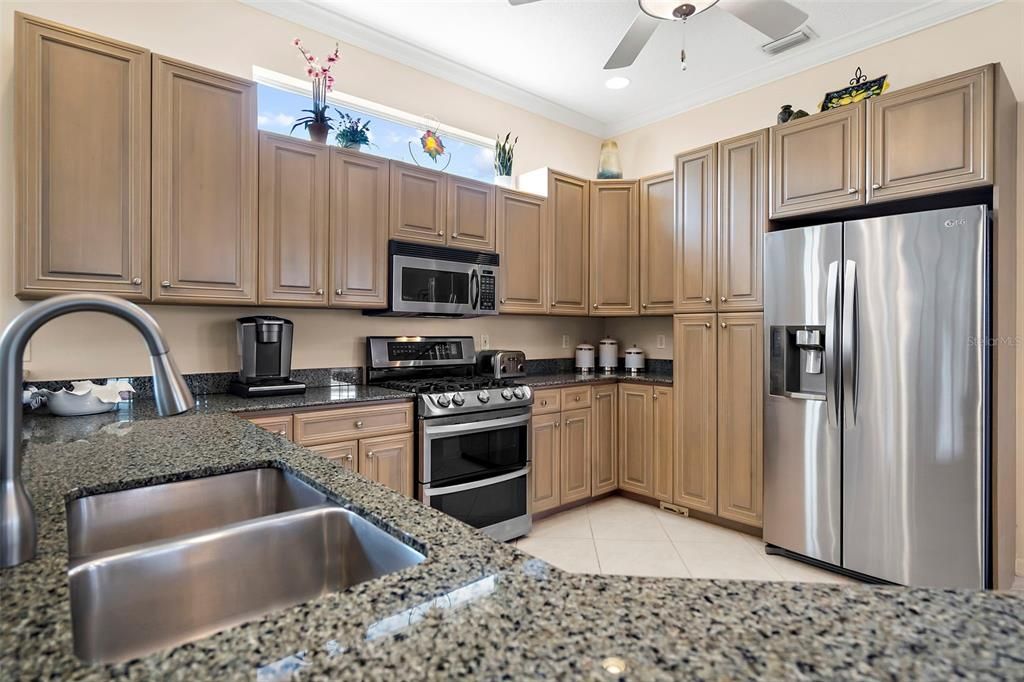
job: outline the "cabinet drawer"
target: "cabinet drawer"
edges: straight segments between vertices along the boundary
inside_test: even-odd
[[[278,415],[280,416],[261,417],[251,418],[247,420],[259,427],[272,432],[289,440],[293,440],[293,428],[292,415]]]
[[[558,412],[561,410],[560,393],[559,389],[549,389],[535,392],[534,396],[533,413],[538,415]]]
[[[305,446],[312,445],[321,445],[374,436],[380,436],[413,431],[413,403],[403,403],[353,408],[308,412],[295,414],[294,419],[295,442]]]
[[[566,388],[561,390],[560,401],[561,399],[561,407],[566,410],[571,410],[589,408],[591,405],[591,386],[585,386],[583,387]]]
[[[312,446],[308,448],[313,451],[343,467],[352,471],[356,471],[358,458],[358,441],[352,441]]]

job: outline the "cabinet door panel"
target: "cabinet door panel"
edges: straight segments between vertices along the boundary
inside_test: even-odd
[[[651,446],[651,433],[653,422],[651,411],[652,391],[650,387],[632,384],[620,384],[618,388],[619,416],[619,455],[620,461],[619,488],[647,496],[653,496],[653,454]]]
[[[870,143],[869,181],[868,202],[905,198],[991,184],[993,157],[993,66],[987,66],[867,100]]]
[[[674,309],[674,190],[674,174],[670,172],[645,178],[640,181],[640,314],[671,314]]]
[[[793,216],[862,205],[865,201],[864,182],[864,104],[862,102],[776,126],[770,129],[771,143],[771,218]]]
[[[590,288],[591,314],[604,316],[619,315],[636,315],[639,311],[638,273],[639,263],[639,228],[638,183],[634,181],[592,181],[590,185],[591,195],[590,218]]]
[[[715,314],[687,314],[674,317],[674,382],[675,426],[674,483],[673,496],[675,504],[714,514],[718,512],[717,497],[718,426],[717,415],[717,322]]]
[[[756,527],[762,526],[763,510],[762,412],[763,398],[763,323],[761,314],[724,314],[719,316],[718,353],[718,446],[718,515]]]
[[[596,496],[617,489],[618,485],[618,389],[616,385],[604,385],[593,388],[593,434],[591,465],[593,475],[592,488],[592,495]]]
[[[562,413],[561,438],[561,486],[560,503],[565,504],[590,497],[592,478],[591,464],[592,434],[592,418],[590,409],[582,409]]]
[[[256,303],[257,213],[257,157],[256,100],[254,83],[159,56],[153,56],[153,169],[152,173],[154,301],[161,302],[236,304]]]
[[[114,294],[136,301],[150,300],[150,54],[147,50],[19,14],[15,18],[17,153],[17,294],[27,299],[67,292],[94,292]]]
[[[767,212],[765,203],[767,131],[759,132],[719,143],[719,203],[718,278],[719,310],[741,310],[760,309],[762,305],[762,243]]]
[[[543,198],[499,188],[497,196],[497,244],[500,257],[500,312],[540,314],[548,312],[547,271],[551,267],[548,243],[546,203]]]
[[[331,152],[331,186],[330,217],[331,267],[330,302],[332,307],[378,308],[387,307],[387,258],[389,177],[387,160],[371,156],[338,149]]]
[[[308,448],[342,467],[351,471],[356,471],[358,466],[359,445],[358,441],[348,441],[323,445],[311,446]]]
[[[278,415],[280,416],[256,417],[247,420],[253,424],[282,437],[288,440],[293,440],[293,428],[292,415]]]
[[[413,437],[412,433],[359,440],[359,472],[365,476],[410,497],[413,495]]]
[[[325,306],[327,301],[325,291],[327,271],[328,186],[329,160],[327,147],[271,133],[260,132],[259,190],[259,231],[260,237],[259,302],[263,304]]]
[[[680,312],[702,312],[715,310],[717,218],[717,147],[712,145],[676,157],[675,184],[675,238],[674,243],[675,265],[675,309]]]
[[[671,503],[673,499],[674,458],[674,412],[672,388],[656,386],[653,391],[652,416],[652,456],[653,462],[652,493],[655,498]]]
[[[549,179],[548,209],[551,238],[552,265],[549,270],[551,299],[550,304],[550,313],[560,315],[589,315],[588,305],[589,275],[589,193],[587,181],[552,172]]]
[[[561,480],[561,442],[559,429],[561,416],[558,412],[532,417],[532,462],[529,476],[530,480],[531,510],[536,513],[557,507],[560,503]]]
[[[393,161],[390,165],[391,172],[390,191],[390,237],[396,239],[440,245],[446,244],[446,178],[444,174]]]
[[[447,200],[447,230],[449,246],[484,251],[494,251],[496,246],[495,241],[495,193],[494,186],[453,176],[447,176],[448,195]]]

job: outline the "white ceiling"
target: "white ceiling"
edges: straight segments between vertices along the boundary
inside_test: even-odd
[[[684,29],[680,22],[663,22],[632,67],[607,72],[601,68],[638,11],[636,0],[544,0],[512,8],[505,0],[245,0],[256,7],[335,36],[343,40],[599,136],[611,136],[966,13],[999,0],[789,0],[809,14],[808,24],[818,36],[811,41],[772,58],[759,48],[770,39],[717,6],[692,18]],[[632,81],[629,87],[614,92],[603,85],[611,75],[624,75]],[[682,72],[678,61],[684,30],[689,68]]]

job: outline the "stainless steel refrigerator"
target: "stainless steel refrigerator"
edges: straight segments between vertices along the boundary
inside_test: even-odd
[[[772,546],[875,578],[906,585],[980,588],[990,586],[989,497],[989,220],[986,206],[972,206],[786,230],[766,234],[764,242],[765,301],[764,540]]]

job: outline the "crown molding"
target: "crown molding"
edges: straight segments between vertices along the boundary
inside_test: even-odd
[[[769,63],[722,80],[712,86],[673,100],[652,110],[608,124],[605,129],[605,137],[617,136],[672,117],[693,109],[811,69],[872,47],[997,4],[1004,0],[982,0],[977,4],[967,5],[949,0],[933,0],[928,6],[911,10],[864,27],[858,31],[829,40],[817,40],[789,54],[774,58]]]
[[[607,128],[605,123],[564,106],[397,38],[306,0],[238,0],[250,7],[327,34],[344,42],[456,84],[597,137],[603,137]]]

